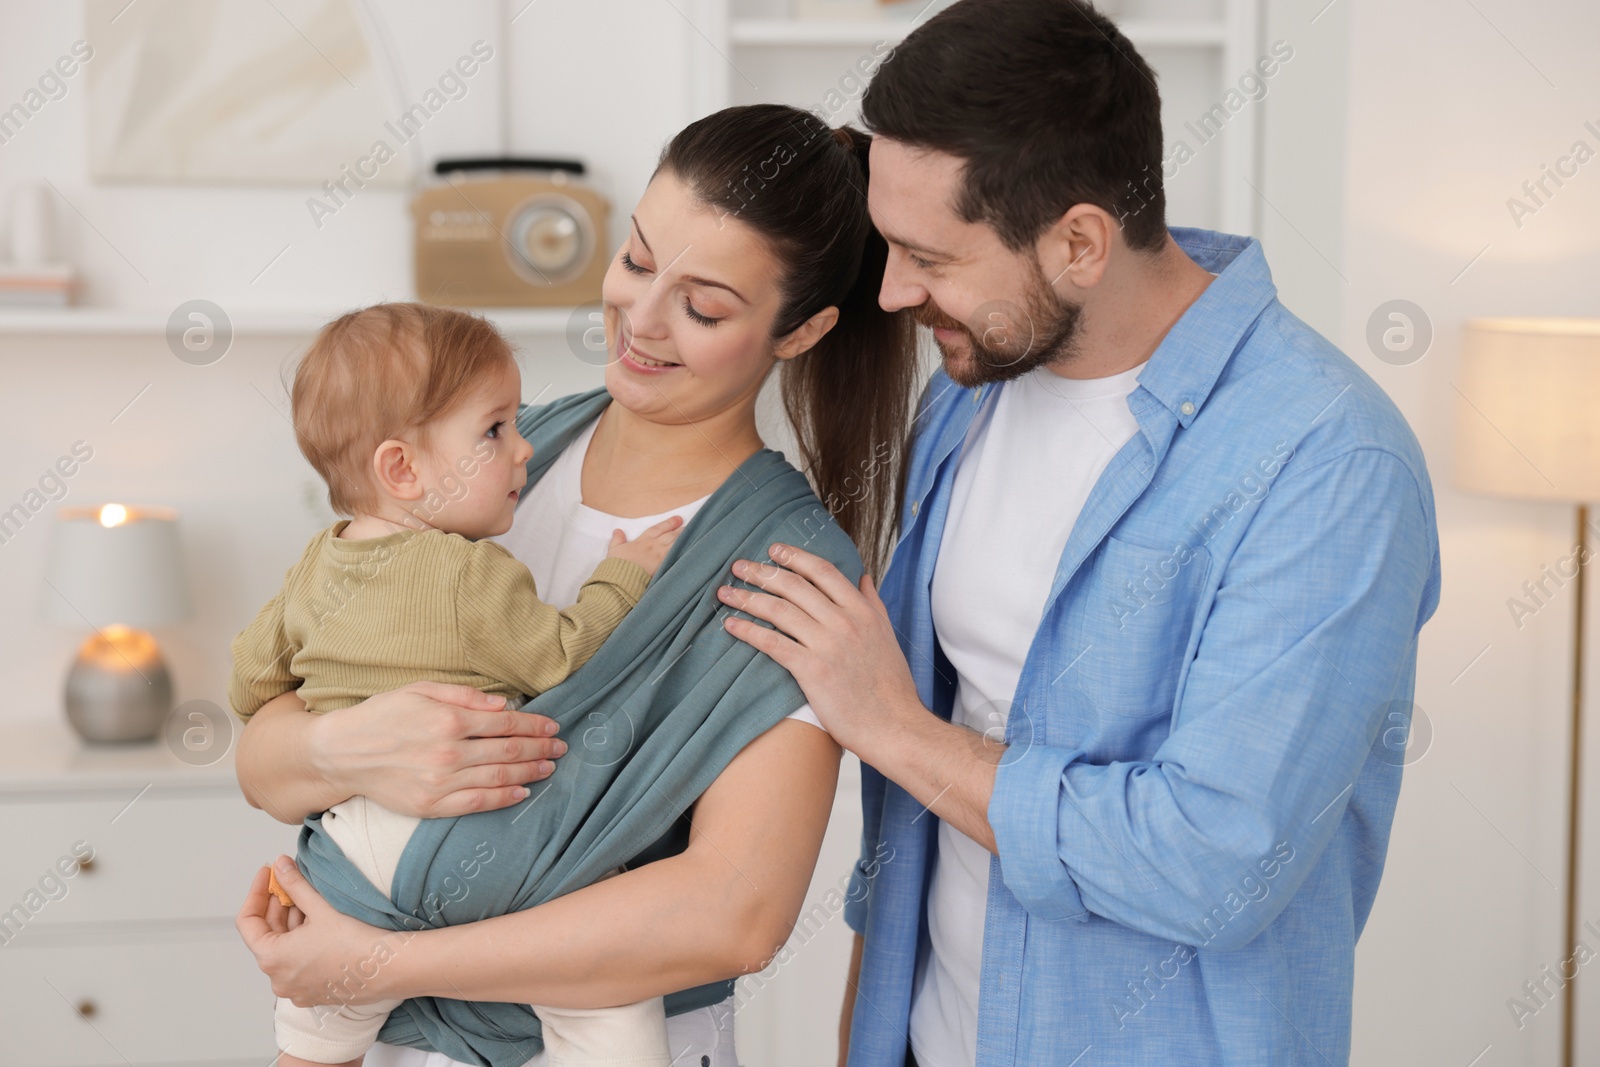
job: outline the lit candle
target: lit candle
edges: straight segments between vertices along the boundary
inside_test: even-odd
[[[122,673],[144,673],[144,668],[153,668],[161,664],[161,659],[156,641],[148,632],[119,624],[112,624],[87,639],[79,650],[81,659],[97,668]]]

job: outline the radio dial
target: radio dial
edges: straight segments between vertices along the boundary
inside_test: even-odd
[[[585,224],[586,216],[575,204],[570,207],[561,201],[566,198],[549,197],[527,203],[517,210],[508,229],[512,266],[525,275],[531,271],[538,280],[552,284],[568,279],[583,269],[591,253],[592,239]]]

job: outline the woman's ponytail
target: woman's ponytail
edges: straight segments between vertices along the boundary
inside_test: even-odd
[[[839,321],[810,351],[786,362],[780,372],[785,410],[795,430],[800,453],[823,504],[855,542],[869,571],[880,576],[893,542],[897,506],[903,491],[904,452],[916,373],[915,323],[909,312],[885,312],[878,303],[888,252],[886,241],[869,223],[863,236],[854,281],[838,301]],[[866,211],[869,134],[846,127],[859,174],[855,192],[861,213]]]
[[[786,361],[780,371],[783,399],[804,467],[825,507],[856,545],[869,571],[880,575],[893,544],[897,506],[903,492],[904,456],[917,373],[915,322],[908,311],[885,312],[878,303],[889,247],[872,226],[867,208],[869,134],[849,127],[833,129],[810,113],[780,104],[728,108],[691,124],[666,147],[660,165],[688,183],[705,203],[747,224],[771,242],[777,260],[785,266],[784,303],[775,320],[773,338],[784,337],[825,307],[838,307],[838,322],[812,349]]]

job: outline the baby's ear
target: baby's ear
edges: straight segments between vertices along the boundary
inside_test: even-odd
[[[382,442],[375,450],[373,460],[373,471],[378,488],[385,493],[398,499],[406,500],[419,499],[423,496],[423,491],[414,462],[415,458],[413,446],[409,442],[392,438]]]

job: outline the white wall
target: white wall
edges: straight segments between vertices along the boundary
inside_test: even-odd
[[[1589,166],[1518,231],[1504,202],[1600,118],[1600,78],[1587,51],[1600,36],[1600,12],[1578,1],[1269,0],[1263,35],[1296,48],[1264,101],[1260,232],[1286,305],[1338,342],[1393,394],[1418,432],[1434,474],[1446,571],[1443,605],[1422,639],[1418,700],[1435,728],[1431,749],[1407,772],[1386,877],[1359,953],[1354,1063],[1468,1063],[1492,1044],[1481,1064],[1552,1064],[1558,1027],[1553,1008],[1516,1031],[1504,1001],[1559,957],[1562,869],[1570,601],[1560,601],[1516,631],[1504,600],[1571,546],[1568,510],[1471,498],[1450,488],[1448,466],[1460,322],[1473,314],[1598,314],[1600,162]],[[163,635],[183,699],[222,699],[229,638],[273,590],[307,536],[330,519],[290,436],[278,373],[304,338],[242,337],[222,363],[198,369],[173,360],[161,337],[24,337],[0,333],[0,507],[10,506],[75,439],[89,440],[97,454],[72,481],[67,503],[120,497],[180,507],[192,556],[197,618]],[[231,308],[352,305],[409,291],[409,236],[397,191],[370,189],[319,231],[308,220],[302,190],[104,187],[87,181],[81,83],[0,149],[0,186],[48,175],[84,215],[64,211],[65,247],[88,275],[90,301],[164,310],[197,295]],[[660,142],[689,119],[688,3],[538,0],[514,24],[512,148],[588,158],[598,185],[622,207],[639,195]],[[60,679],[78,636],[34,621],[46,528],[41,517],[0,550],[0,660],[9,688],[0,721],[57,717]],[[825,1062],[846,938],[838,918],[749,1003],[745,1057],[752,1062]],[[0,2],[0,106],[7,105],[82,33],[79,5]],[[1365,321],[1377,304],[1400,296],[1422,305],[1436,327],[1432,351],[1412,367],[1388,367],[1365,349]],[[442,30],[415,4],[385,3],[400,39],[429,39],[405,65],[416,82],[483,33],[484,8],[468,5]],[[525,393],[578,388],[595,377],[556,341],[528,338],[523,362]],[[438,131],[440,150],[490,146],[501,117],[483,92]],[[809,902],[818,903],[848,862],[859,815],[842,803]],[[1582,914],[1600,921],[1600,891],[1588,892]],[[1600,817],[1588,824],[1591,859],[1600,853]],[[291,250],[252,282],[285,243]]]
[[[1443,553],[1444,591],[1438,614],[1422,635],[1417,701],[1433,723],[1433,745],[1406,773],[1384,884],[1360,947],[1353,1063],[1548,1064],[1557,1060],[1559,1008],[1543,1010],[1519,1031],[1505,1003],[1524,983],[1569,954],[1560,946],[1565,818],[1567,698],[1573,624],[1571,591],[1517,630],[1505,602],[1545,565],[1572,551],[1572,509],[1471,497],[1450,486],[1451,423],[1462,400],[1454,386],[1463,320],[1484,315],[1595,315],[1600,312],[1600,165],[1592,164],[1519,229],[1505,202],[1581,137],[1600,150],[1583,121],[1600,119],[1600,83],[1591,52],[1600,35],[1600,11],[1590,4],[1555,0],[1391,3],[1339,0],[1317,26],[1336,19],[1349,27],[1348,120],[1345,128],[1302,129],[1300,138],[1341,137],[1345,141],[1343,235],[1322,248],[1344,276],[1324,283],[1342,307],[1335,339],[1396,398],[1423,443],[1434,480]],[[1375,358],[1365,342],[1367,318],[1383,301],[1408,298],[1426,310],[1435,332],[1431,351],[1412,366],[1390,366]],[[1580,915],[1600,918],[1600,896],[1592,876],[1600,835],[1591,793],[1585,806],[1589,880]],[[1578,1062],[1593,1062],[1600,1049],[1592,1023],[1600,986],[1587,975]],[[1314,241],[1321,223],[1315,201],[1282,209]]]

